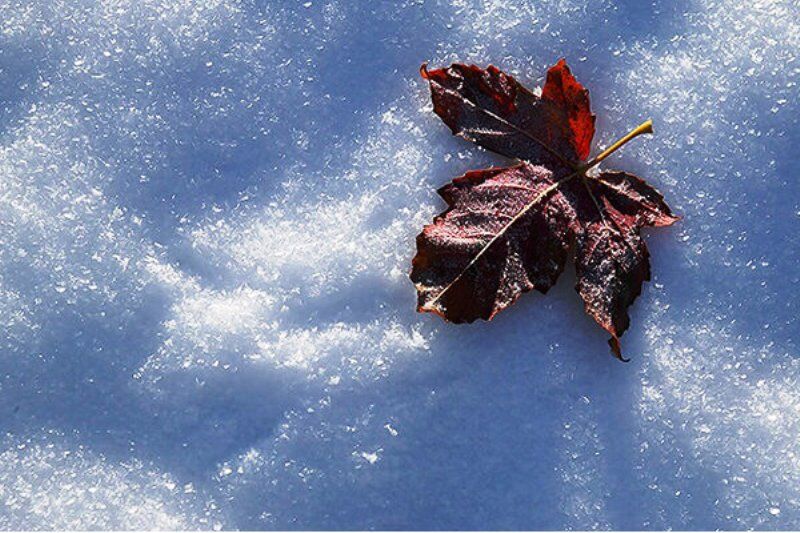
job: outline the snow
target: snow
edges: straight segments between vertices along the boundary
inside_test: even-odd
[[[0,528],[24,529],[449,528],[788,529],[800,524],[800,397],[799,393],[800,209],[797,162],[800,8],[791,0],[549,1],[263,2],[252,0],[13,0],[0,3],[0,372],[2,438],[0,442]],[[602,165],[636,172],[658,186],[683,220],[672,228],[648,232],[654,277],[632,309],[632,328],[621,340],[631,363],[621,365],[608,354],[604,333],[583,314],[570,271],[547,296],[529,295],[491,322],[456,327],[414,312],[415,291],[407,277],[417,232],[443,206],[434,189],[466,170],[503,162],[452,136],[432,112],[417,68],[456,60],[495,63],[535,87],[550,64],[563,55],[590,90],[599,125],[595,151],[651,117],[656,135],[635,140]]]
[[[0,456],[4,465],[0,475],[0,496],[4,503],[4,511],[0,521],[0,527],[7,530],[32,529],[60,529],[64,530],[129,528],[136,529],[221,529],[223,523],[214,517],[219,516],[219,509],[212,501],[204,505],[195,498],[191,483],[180,487],[172,477],[134,459],[117,464],[86,451],[83,445],[54,432],[22,441],[4,440],[5,451]]]

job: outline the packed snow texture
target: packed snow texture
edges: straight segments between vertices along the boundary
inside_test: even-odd
[[[0,527],[8,529],[469,528],[775,529],[800,527],[800,189],[799,170],[800,6],[793,0],[405,1],[401,2],[206,0],[6,0],[0,3],[0,417]],[[497,64],[535,87],[548,67],[563,55],[590,90],[599,130],[595,151],[650,117],[657,133],[634,141],[603,164],[637,173],[661,189],[683,220],[670,229],[649,232],[654,278],[632,309],[632,329],[622,338],[629,365],[610,357],[603,332],[584,315],[569,271],[548,295],[528,295],[490,323],[454,326],[415,311],[415,291],[407,277],[417,232],[443,206],[434,189],[466,170],[505,162],[452,136],[433,114],[418,67],[460,61]]]

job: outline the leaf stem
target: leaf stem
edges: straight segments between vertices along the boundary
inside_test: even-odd
[[[584,166],[583,171],[587,170],[597,165],[632,139],[642,134],[648,134],[653,133],[652,120],[648,119],[610,146],[589,162]]]

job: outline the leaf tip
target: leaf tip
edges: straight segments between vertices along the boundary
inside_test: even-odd
[[[417,313],[431,313],[438,316],[447,322],[459,323],[458,322],[450,319],[442,308],[429,301],[430,302],[422,303],[418,304],[417,309]]]
[[[654,226],[659,227],[667,227],[672,225],[682,220],[684,218],[680,215],[676,215],[671,213],[662,216],[656,220]]]
[[[618,336],[613,336],[607,341],[615,357],[621,361],[626,363],[630,361],[630,359],[623,356],[621,351],[621,347]]]
[[[429,79],[429,76],[427,68],[427,62],[423,62],[419,70],[420,74],[423,79]]]

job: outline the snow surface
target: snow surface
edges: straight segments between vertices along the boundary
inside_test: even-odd
[[[399,2],[208,0],[3,0],[0,4],[0,313],[0,528],[568,528],[800,528],[800,195],[798,153],[800,6],[793,0],[404,1]],[[608,354],[604,334],[583,313],[569,272],[547,297],[529,295],[490,324],[452,326],[414,312],[415,292],[407,277],[416,233],[443,206],[434,189],[465,170],[503,162],[450,135],[431,110],[418,64],[463,61],[498,64],[533,86],[561,55],[592,92],[601,147],[652,116],[657,135],[635,140],[606,165],[636,172],[658,186],[684,221],[649,235],[655,278],[632,309],[633,326],[622,340],[632,363],[620,364]]]

